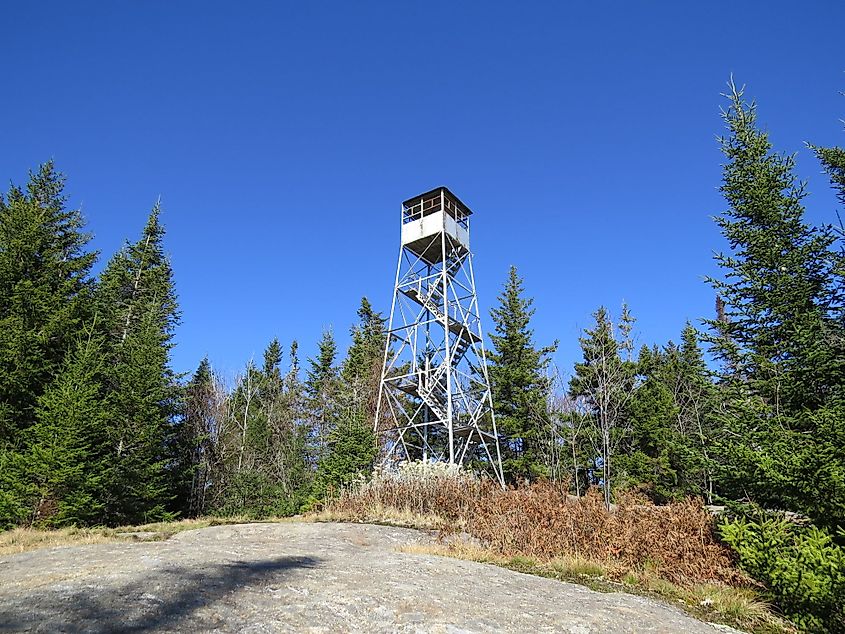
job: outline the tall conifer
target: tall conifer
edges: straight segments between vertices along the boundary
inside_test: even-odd
[[[550,381],[546,374],[550,355],[556,348],[556,344],[542,348],[535,348],[530,322],[534,309],[530,308],[534,300],[523,297],[523,281],[518,275],[516,267],[511,266],[503,291],[499,297],[499,306],[491,310],[496,332],[491,337],[494,349],[489,355],[490,363],[489,371],[498,427],[505,437],[502,448],[503,468],[506,478],[512,482],[544,475],[541,441],[544,435],[546,399],[550,388]]]
[[[747,103],[732,83],[724,118],[728,132],[720,143],[727,159],[721,191],[730,206],[717,220],[732,252],[716,256],[725,278],[711,281],[725,303],[724,318],[711,321],[714,349],[725,361],[722,370],[724,407],[722,426],[720,452],[722,492],[737,497],[748,494],[764,505],[803,511],[825,525],[845,524],[845,455],[841,426],[832,422],[843,417],[842,388],[845,383],[845,340],[843,336],[842,285],[837,280],[842,256],[834,249],[836,237],[831,226],[814,227],[804,220],[804,185],[794,176],[794,157],[774,153],[767,135],[757,127],[755,103]]]
[[[156,202],[138,242],[128,245],[111,260],[102,274],[98,290],[98,309],[102,314],[109,355],[108,377],[109,387],[114,394],[110,425],[110,441],[112,458],[113,494],[107,505],[110,521],[124,523],[155,519],[166,515],[172,496],[170,474],[166,471],[173,460],[175,423],[180,392],[168,358],[179,316],[171,269],[163,247],[164,228],[159,222],[160,206]]]
[[[50,161],[31,174],[25,190],[13,185],[5,196],[0,196],[0,449],[21,445],[22,438],[18,433],[34,424],[38,399],[63,363],[64,358],[89,315],[91,282],[89,274],[97,255],[86,248],[91,236],[84,231],[84,222],[80,211],[68,209],[63,191],[65,179]]]
[[[105,357],[102,350],[102,341],[94,333],[82,339],[68,356],[64,367],[55,380],[40,398],[37,410],[37,421],[32,428],[32,445],[27,455],[27,469],[29,480],[35,488],[31,511],[31,521],[36,524],[55,526],[98,523],[103,520],[103,501],[108,480],[107,441],[107,425],[110,399],[104,388],[103,377]]]

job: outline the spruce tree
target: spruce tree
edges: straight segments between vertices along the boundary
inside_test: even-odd
[[[370,425],[364,421],[353,419],[344,420],[333,428],[327,439],[327,451],[320,461],[316,476],[312,501],[318,501],[361,478],[367,477],[371,474],[377,452],[375,435]]]
[[[353,410],[353,415],[367,421],[374,421],[386,338],[385,319],[373,309],[367,298],[363,297],[358,312],[359,322],[351,328],[352,342],[341,369],[341,376],[343,383],[343,393],[348,397],[347,407]]]
[[[334,422],[325,438],[325,449],[319,458],[311,501],[322,499],[325,495],[346,485],[355,479],[370,475],[376,454],[376,439],[372,429],[375,412],[386,337],[384,318],[373,309],[367,298],[363,297],[357,313],[359,321],[351,330],[352,341],[337,381],[331,369],[333,361],[333,340],[321,342],[319,363],[312,365],[307,386],[312,398],[325,390],[325,386],[335,385],[336,394],[333,411]]]
[[[173,474],[167,472],[176,459],[175,425],[181,394],[176,378],[168,363],[174,330],[180,321],[171,268],[163,248],[164,228],[159,222],[160,206],[156,202],[138,242],[128,245],[112,258],[101,276],[97,296],[97,307],[101,314],[108,355],[107,380],[113,399],[109,424],[112,480],[110,488],[113,493],[106,504],[109,521],[116,523],[132,523],[166,517],[171,506]]]
[[[200,363],[185,389],[181,422],[178,427],[176,446],[176,460],[173,471],[173,490],[176,497],[176,507],[182,513],[190,517],[202,515],[207,511],[213,494],[212,487],[219,484],[219,480],[222,476],[220,469],[219,437],[224,423],[225,406],[224,397],[209,360],[206,356]]]
[[[64,362],[64,357],[90,315],[90,271],[97,254],[86,249],[91,236],[84,231],[84,222],[80,211],[68,209],[63,191],[65,180],[50,160],[31,174],[26,189],[12,186],[5,196],[0,196],[0,449],[22,448],[23,438],[20,433],[34,423],[38,399]]]
[[[678,414],[678,430],[683,444],[679,470],[679,485],[683,491],[703,497],[709,503],[713,503],[713,472],[714,466],[712,453],[715,415],[718,404],[718,392],[712,380],[712,373],[706,364],[699,343],[700,334],[688,321],[681,333],[681,345],[677,350],[676,361],[671,368],[670,383]]]
[[[502,444],[503,469],[507,480],[514,482],[546,475],[541,444],[541,440],[546,434],[546,401],[550,388],[550,381],[546,374],[551,355],[556,348],[556,344],[542,348],[535,348],[530,320],[535,311],[531,307],[533,299],[523,297],[523,281],[518,275],[516,268],[512,265],[503,291],[499,297],[499,306],[491,311],[496,331],[491,336],[494,350],[489,354],[490,362],[489,372],[498,428],[505,438]]]
[[[105,356],[102,350],[102,341],[92,332],[87,338],[83,338],[68,356],[64,367],[39,400],[36,422],[31,431],[32,444],[27,456],[28,479],[34,487],[30,519],[36,525],[55,526],[99,523],[103,518],[103,502],[108,481],[107,444],[107,426],[110,399],[104,388],[103,375]]]
[[[721,416],[720,451],[722,493],[733,496],[749,495],[764,505],[803,511],[827,526],[845,523],[845,453],[840,427],[832,422],[843,417],[842,387],[845,383],[845,344],[842,309],[841,255],[834,250],[836,236],[831,226],[814,227],[804,220],[804,185],[794,177],[795,158],[773,152],[768,136],[756,126],[756,104],[744,102],[742,92],[731,85],[730,104],[723,116],[729,133],[720,141],[727,160],[721,190],[730,206],[717,220],[732,253],[716,257],[725,274],[723,279],[710,280],[725,303],[724,317],[709,322],[714,350],[722,360],[721,387],[727,403]]]
[[[340,386],[338,369],[336,365],[337,346],[330,328],[323,331],[319,345],[317,358],[309,359],[310,366],[306,372],[305,391],[310,421],[309,439],[310,451],[314,464],[318,463],[325,450],[329,434],[337,422],[339,402],[339,390]]]
[[[636,371],[640,376],[640,383],[634,390],[624,414],[627,418],[626,424],[630,435],[622,441],[622,450],[616,458],[616,471],[630,485],[644,487],[646,493],[657,503],[663,503],[679,496],[678,486],[677,455],[678,435],[675,430],[678,413],[678,409],[667,381],[669,359],[676,350],[670,342],[666,353],[656,346],[652,349],[645,347],[641,350],[636,365]]]

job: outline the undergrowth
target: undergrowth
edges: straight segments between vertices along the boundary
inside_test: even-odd
[[[614,510],[607,511],[598,490],[579,498],[569,495],[567,488],[546,481],[504,491],[492,482],[447,465],[412,463],[393,473],[376,473],[370,481],[361,481],[343,490],[312,517],[317,520],[378,523],[438,530],[439,542],[433,546],[415,545],[407,547],[410,551],[446,555],[503,566],[511,569],[577,583],[602,591],[626,591],[657,597],[683,608],[697,617],[760,633],[797,631],[779,616],[762,594],[762,587],[736,565],[736,555],[717,538],[713,518],[700,501],[687,500],[658,507],[635,494],[622,494]]]

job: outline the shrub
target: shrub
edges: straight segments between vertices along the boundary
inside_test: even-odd
[[[623,495],[616,511],[607,511],[597,489],[581,499],[568,495],[567,488],[546,481],[504,491],[488,479],[480,478],[457,467],[436,463],[410,463],[395,473],[376,473],[371,480],[344,489],[337,498],[327,503],[327,510],[355,521],[374,521],[373,509],[391,509],[442,518],[443,535],[465,531],[502,557],[529,557],[547,562],[560,557],[573,557],[600,563],[610,575],[620,578],[626,571],[648,569],[672,582],[688,585],[705,581],[742,582],[747,579],[734,567],[732,552],[717,541],[712,518],[700,502],[690,500],[659,507],[631,494]]]
[[[845,632],[845,549],[836,545],[829,534],[814,526],[798,526],[781,517],[765,517],[754,522],[741,517],[723,522],[719,527],[723,541],[737,552],[740,566],[751,575],[766,585],[775,603],[804,630],[812,632]]]
[[[459,523],[469,516],[478,499],[495,486],[486,479],[482,479],[456,466],[443,463],[421,462],[403,463],[397,471],[376,471],[370,480],[360,479],[351,486],[341,489],[338,496],[328,502],[327,506],[331,511],[358,521],[379,519],[371,516],[373,509],[388,509],[425,516],[435,515],[449,523]]]
[[[592,490],[582,498],[569,497],[565,488],[542,482],[520,488],[507,490],[493,489],[474,508],[466,529],[501,555],[535,556],[547,560],[564,555],[605,562],[610,575],[618,577],[628,571],[648,569],[657,575],[675,583],[686,585],[704,581],[741,582],[743,578],[734,567],[730,551],[718,543],[714,532],[713,519],[699,501],[689,500],[658,507],[644,499],[631,494],[623,495],[615,511],[607,511],[599,490]]]
[[[317,471],[312,494],[312,503],[323,499],[332,492],[349,485],[362,475],[371,472],[376,454],[376,445],[374,433],[369,426],[359,421],[353,420],[341,422],[330,434],[328,440],[328,452],[321,460]]]
[[[273,516],[284,516],[291,515],[297,512],[302,502],[301,495],[290,495],[274,479],[259,471],[244,471],[233,476],[229,486],[223,494],[219,504],[213,509],[213,513],[224,517],[235,516],[243,516],[250,519],[261,519]]]

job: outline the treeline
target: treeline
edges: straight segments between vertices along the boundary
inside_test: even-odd
[[[728,207],[716,219],[729,249],[715,256],[723,275],[709,280],[715,292],[715,315],[703,320],[700,332],[689,322],[680,334],[680,341],[634,348],[634,318],[626,305],[615,320],[605,307],[599,307],[580,339],[582,356],[565,381],[548,367],[552,348],[536,348],[529,325],[532,309],[514,269],[493,318],[496,324],[494,364],[491,373],[501,429],[506,432],[505,465],[510,481],[548,477],[571,483],[572,492],[581,495],[588,486],[602,487],[608,508],[619,489],[637,489],[659,504],[692,495],[727,508],[720,531],[746,570],[769,587],[774,601],[803,628],[814,631],[845,631],[845,367],[845,246],[842,223],[815,225],[805,219],[805,184],[795,177],[795,157],[774,151],[766,133],[758,127],[756,109],[732,84],[721,147],[725,157],[721,190]],[[845,207],[845,149],[811,146],[841,203]],[[713,367],[705,363],[702,346],[712,355]]]
[[[728,133],[720,141],[726,159],[722,188],[729,207],[716,219],[731,250],[715,256],[724,276],[709,280],[716,292],[714,317],[702,320],[702,332],[687,322],[677,342],[634,348],[634,317],[624,304],[617,319],[601,306],[580,339],[582,356],[565,381],[548,369],[552,347],[536,348],[530,328],[531,300],[522,297],[522,282],[513,268],[498,308],[493,311],[495,326],[492,376],[500,423],[507,436],[505,466],[511,480],[551,477],[569,480],[576,494],[592,485],[603,486],[609,504],[613,489],[637,487],[658,503],[695,494],[707,501],[748,500],[766,507],[800,512],[830,530],[845,526],[845,247],[841,225],[813,225],[804,218],[805,186],[796,178],[794,157],[774,152],[766,135],[756,124],[756,108],[734,90],[724,117]],[[845,150],[813,148],[840,199],[845,204]],[[704,361],[703,344],[714,359],[713,369]]]
[[[355,476],[370,473],[377,446],[371,431],[386,333],[383,317],[363,298],[347,355],[341,360],[330,330],[323,334],[317,355],[301,369],[295,340],[285,352],[277,339],[228,386],[205,358],[192,377],[175,376],[168,362],[179,311],[157,203],[136,242],[125,244],[96,278],[90,273],[99,255],[91,250],[80,212],[67,208],[61,177],[50,162],[0,198],[0,525],[120,524],[210,513],[293,513]],[[635,319],[626,305],[616,319],[602,306],[580,339],[583,359],[567,372],[553,371],[549,362],[556,345],[536,347],[530,325],[533,310],[514,267],[491,314],[494,325],[489,363],[506,479],[511,484],[543,478],[569,481],[575,495],[598,485],[610,506],[616,488],[637,488],[658,503],[693,495],[712,503],[743,501],[804,514],[833,534],[845,523],[845,404],[845,327],[842,228],[812,225],[804,219],[804,185],[795,178],[793,157],[776,153],[756,123],[756,109],[734,90],[724,117],[728,132],[720,142],[726,158],[722,190],[729,207],[717,220],[731,250],[717,257],[725,276],[710,281],[717,295],[716,314],[698,330],[688,322],[678,340],[634,348]],[[843,203],[845,198],[845,162],[841,148],[813,148]],[[715,369],[706,364],[703,347],[716,359]]]
[[[180,318],[171,267],[165,254],[159,204],[155,205],[137,242],[128,243],[109,260],[98,278],[90,274],[100,254],[91,250],[80,211],[68,208],[63,192],[64,180],[50,161],[31,175],[25,187],[12,186],[0,200],[0,526],[122,525],[210,513],[262,515],[295,512],[357,474],[370,471],[376,447],[370,428],[385,338],[383,319],[363,299],[347,358],[340,364],[331,332],[325,332],[317,359],[310,361],[306,380],[301,380],[294,341],[286,371],[281,370],[282,352],[279,341],[271,341],[260,364],[249,363],[233,387],[227,387],[205,359],[187,383],[169,367],[173,335]]]
[[[308,362],[305,379],[301,380],[296,340],[291,344],[286,369],[282,371],[282,348],[275,338],[265,349],[261,365],[249,362],[230,390],[205,358],[186,387],[181,430],[179,473],[183,476],[178,497],[186,514],[193,516],[208,514],[261,516],[295,514],[360,476],[371,474],[376,456],[376,440],[372,430],[386,335],[384,320],[363,297],[358,313],[359,322],[351,328],[352,342],[344,360],[338,364],[337,345],[330,330],[324,331],[316,357]]]

